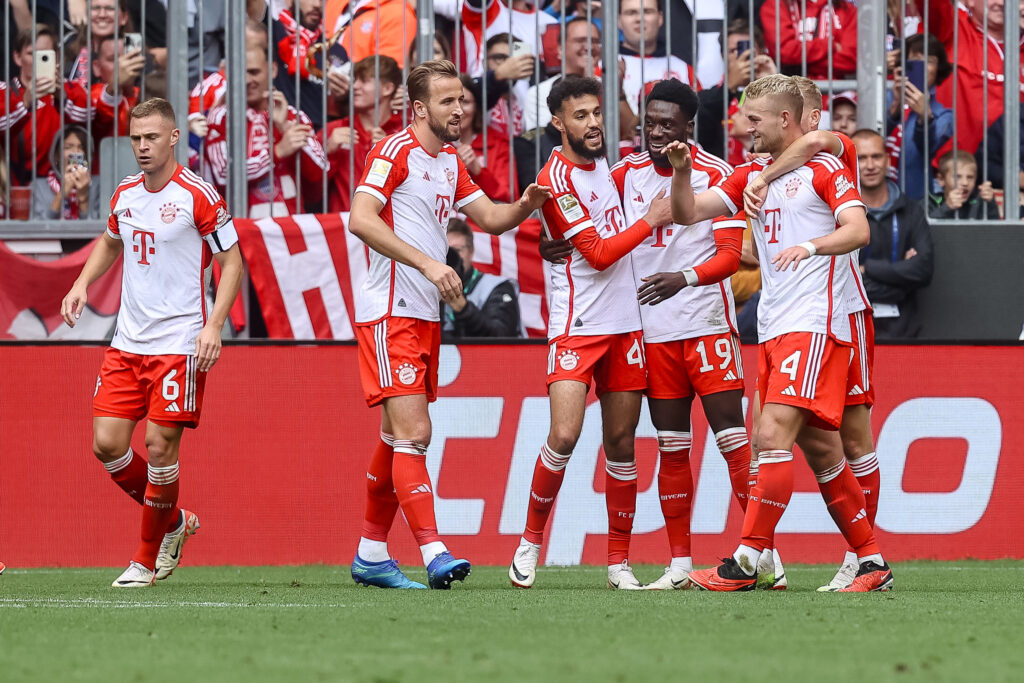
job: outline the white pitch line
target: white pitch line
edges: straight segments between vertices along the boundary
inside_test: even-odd
[[[222,608],[280,608],[303,609],[330,608],[346,608],[345,604],[295,603],[240,603],[205,601],[154,602],[123,600],[108,600],[92,598],[63,599],[53,598],[6,598],[0,598],[0,608],[53,607],[65,609],[72,608],[87,608],[91,607],[141,609],[177,607]]]

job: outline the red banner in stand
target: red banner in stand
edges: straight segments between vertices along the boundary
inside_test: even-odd
[[[60,318],[61,302],[77,278],[96,240],[86,247],[57,261],[42,261],[15,253],[0,241],[0,339],[41,340],[91,340],[108,338],[113,334],[120,297],[122,263],[120,259],[89,288],[89,299],[85,310],[73,329],[69,327]]]
[[[235,224],[270,338],[354,340],[354,298],[366,277],[368,260],[366,246],[346,229],[348,213],[324,215],[299,215],[255,220],[236,219]],[[475,265],[479,270],[511,279],[519,284],[522,316],[530,336],[545,337],[547,315],[543,266],[537,249],[540,230],[540,221],[530,220],[518,228],[498,237],[475,231]]]
[[[349,564],[359,535],[364,500],[365,464],[377,439],[379,412],[364,406],[354,345],[310,347],[228,346],[210,376],[201,427],[185,434],[181,452],[181,503],[200,514],[203,529],[187,546],[185,565]],[[1021,347],[882,347],[877,352],[878,403],[871,414],[882,473],[877,535],[888,560],[1024,557],[1024,520],[1017,505],[1024,482],[1022,463],[1024,366]],[[103,350],[96,346],[0,346],[4,380],[0,385],[0,556],[10,566],[122,566],[136,548],[140,508],[115,486],[91,453],[91,399]],[[427,461],[435,485],[438,526],[452,550],[476,563],[506,565],[522,532],[533,466],[548,429],[548,405],[544,387],[546,346],[442,346],[440,399],[432,406],[433,438]],[[604,504],[599,405],[592,401],[549,526],[543,559],[550,564],[604,564],[607,523]],[[692,463],[696,484],[692,523],[694,560],[707,565],[732,552],[740,534],[741,516],[731,494],[726,468],[698,407],[694,416]],[[777,540],[784,557],[791,562],[838,562],[844,549],[808,468],[798,462],[795,496],[780,525]],[[631,561],[665,563],[669,554],[656,488],[657,437],[645,413],[637,434],[639,493]],[[392,550],[401,562],[416,566],[420,558],[401,514],[390,536]],[[749,386],[753,381],[757,349],[743,349]],[[145,452],[141,428],[133,446]]]

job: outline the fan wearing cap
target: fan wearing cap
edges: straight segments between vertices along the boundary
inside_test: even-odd
[[[849,137],[857,130],[857,96],[856,91],[842,91],[831,98],[831,117],[830,126],[831,130],[842,133]]]

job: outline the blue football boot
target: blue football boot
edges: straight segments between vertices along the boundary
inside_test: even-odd
[[[393,558],[380,562],[368,562],[363,560],[357,555],[351,566],[351,576],[357,584],[385,588],[410,589],[427,589],[425,585],[411,580],[399,569],[398,564]]]
[[[433,589],[450,589],[452,581],[462,581],[470,574],[471,566],[467,560],[455,559],[449,552],[445,551],[434,557],[427,567],[429,586]]]

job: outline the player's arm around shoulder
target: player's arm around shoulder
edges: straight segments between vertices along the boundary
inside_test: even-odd
[[[769,184],[781,176],[805,165],[817,154],[823,152],[838,156],[844,151],[844,144],[835,132],[824,130],[814,130],[803,135],[791,145],[769,165],[762,169],[760,173],[750,180],[744,189],[744,209],[747,214],[756,216],[764,202]]]
[[[519,199],[509,204],[495,203],[487,195],[482,195],[463,207],[463,211],[485,232],[496,235],[501,234],[519,225],[554,196],[550,187],[532,183],[525,190]]]

